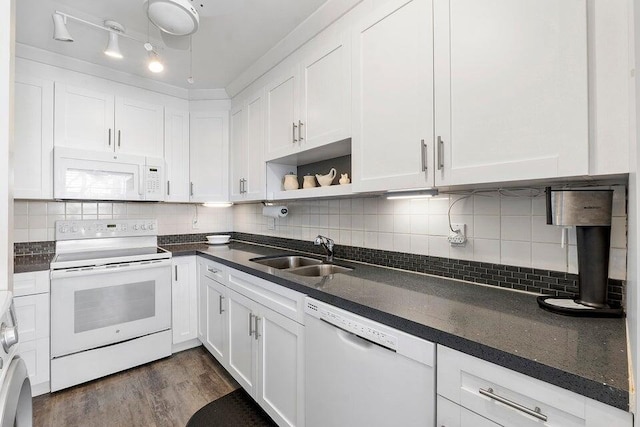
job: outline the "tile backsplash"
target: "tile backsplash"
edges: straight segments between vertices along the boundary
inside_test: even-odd
[[[566,247],[561,247],[562,229],[546,224],[544,196],[530,197],[513,192],[503,193],[477,193],[471,196],[441,195],[430,199],[414,200],[389,200],[379,197],[299,201],[284,203],[290,209],[287,218],[274,219],[263,217],[261,203],[234,206],[234,231],[295,239],[310,240],[318,234],[326,235],[343,245],[440,257],[552,270],[577,274],[577,256],[575,228],[569,229]],[[610,260],[610,278],[626,280],[626,194],[624,185],[611,186],[614,191],[613,217]],[[467,242],[464,246],[452,247],[447,240],[449,229],[448,211],[451,206],[451,222],[466,224]]]
[[[287,202],[290,214],[285,218],[275,219],[263,217],[261,203],[240,204],[228,209],[207,208],[193,204],[114,202],[92,203],[17,200],[14,205],[14,242],[37,242],[55,240],[54,221],[64,219],[157,218],[159,235],[193,234],[232,231],[295,239],[309,240],[320,234],[333,238],[338,244],[439,257],[577,273],[577,257],[575,228],[569,230],[567,244],[563,249],[560,244],[562,232],[559,227],[546,225],[544,196],[529,197],[511,192],[502,194],[495,192],[471,195],[441,195],[430,199],[414,200],[389,200],[379,197],[354,198]],[[614,196],[610,262],[610,278],[626,280],[627,235],[626,193],[624,185],[614,185]],[[449,229],[448,213],[450,208],[451,223],[466,223],[467,244],[452,247],[447,240]],[[192,227],[197,210],[198,228]]]
[[[233,226],[233,209],[207,208],[200,205],[190,204],[117,202],[75,202],[33,201],[15,200],[14,205],[14,242],[30,242],[51,241],[55,239],[55,221],[59,220],[156,218],[158,222],[158,235],[193,234],[207,232],[214,232],[231,231]],[[197,229],[193,225],[193,221],[197,216]]]

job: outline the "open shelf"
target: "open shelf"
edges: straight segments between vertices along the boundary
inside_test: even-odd
[[[267,194],[267,200],[290,200],[295,199],[318,198],[326,197],[347,196],[352,194],[352,184],[345,184],[343,185],[334,185],[323,187],[318,187],[285,191],[277,191]]]

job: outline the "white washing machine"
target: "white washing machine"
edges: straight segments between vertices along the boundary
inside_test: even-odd
[[[0,291],[0,427],[31,427],[33,422],[31,388],[30,382],[24,361],[17,356],[18,338],[17,324],[15,312],[12,302],[12,293],[5,291]]]

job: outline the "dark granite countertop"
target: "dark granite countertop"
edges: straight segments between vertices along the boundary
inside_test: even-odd
[[[188,255],[203,255],[215,261],[306,294],[317,299],[428,340],[463,352],[572,391],[624,410],[628,410],[629,392],[625,323],[625,319],[597,319],[568,317],[546,312],[537,306],[535,295],[369,265],[337,261],[335,263],[355,266],[354,271],[325,278],[304,277],[251,262],[251,258],[289,253],[293,251],[234,242],[228,245],[184,244],[163,246],[175,256]]]
[[[53,258],[55,254],[50,253],[48,254],[26,255],[16,256],[14,258],[14,273],[24,273],[29,272],[49,270],[50,268],[50,263]]]

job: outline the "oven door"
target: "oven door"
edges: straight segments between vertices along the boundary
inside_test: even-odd
[[[110,265],[83,269],[53,270],[51,276],[51,357],[58,357],[123,341],[171,328],[171,260],[159,260]]]

